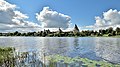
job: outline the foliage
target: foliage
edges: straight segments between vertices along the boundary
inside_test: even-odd
[[[7,48],[0,48],[0,66],[7,67],[14,67],[14,54],[13,53],[15,49],[13,48],[9,47]]]
[[[46,37],[79,37],[92,36],[119,36],[120,34],[120,29],[118,26],[114,31],[112,27],[111,27],[107,29],[101,29],[98,31],[89,30],[83,31],[79,31],[78,27],[77,26],[76,24],[73,30],[74,31],[63,32],[59,27],[58,31],[54,32],[51,32],[49,29],[47,30],[35,32],[33,32],[21,33],[17,31],[15,32],[1,33],[0,32],[0,36],[33,36]]]

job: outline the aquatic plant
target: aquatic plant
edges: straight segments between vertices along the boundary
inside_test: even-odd
[[[9,47],[7,48],[0,48],[0,66],[7,67],[14,67],[15,63],[14,65],[14,59],[15,61],[13,51],[16,49]]]
[[[74,64],[74,67],[78,66],[89,67],[120,67],[120,65],[118,64],[113,64],[106,61],[98,61],[92,60],[85,58],[77,57],[73,58],[59,55],[53,55],[49,56],[46,56],[46,57],[50,63],[51,64],[56,64],[54,63],[59,64],[57,63],[61,64],[59,63],[66,64],[68,65],[66,66],[73,66]]]
[[[38,57],[38,53],[36,52],[15,52],[15,50],[16,49],[12,48],[8,47],[10,48],[0,48],[0,66],[5,67],[120,67],[120,65],[118,64],[113,64],[106,61],[99,61],[91,60],[87,58],[76,57],[74,58],[69,57],[65,56],[57,55],[49,55],[45,56],[44,54],[43,58],[44,58],[43,60]],[[45,63],[48,62],[47,64]]]

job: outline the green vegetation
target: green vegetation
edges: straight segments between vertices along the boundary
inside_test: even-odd
[[[60,63],[58,65],[62,63],[66,65],[64,66],[71,66],[72,65],[77,66],[80,67],[78,66],[89,67],[120,67],[120,65],[116,64],[112,64],[108,62],[104,61],[98,61],[90,60],[86,58],[82,58],[78,57],[72,58],[58,55],[53,55],[55,56],[51,55],[53,56],[46,56],[47,60],[51,62],[50,63],[51,67],[53,67],[51,66],[55,67],[55,64],[58,63]]]
[[[14,67],[14,53],[13,55],[14,48],[13,48],[7,47],[9,48],[0,48],[0,66],[6,67],[4,66],[9,67]]]
[[[58,31],[54,32],[50,32],[49,28],[48,30],[47,30],[35,32],[31,32],[23,33],[17,32],[19,31],[8,33],[0,33],[0,36],[32,36],[47,37],[84,37],[88,36],[95,37],[99,37],[103,36],[104,37],[108,37],[112,36],[119,37],[120,35],[120,29],[118,26],[114,31],[112,27],[109,28],[105,30],[106,29],[101,29],[98,31],[89,30],[83,31],[79,31],[79,29],[76,24],[73,30],[74,31],[71,31],[63,32],[59,27]]]

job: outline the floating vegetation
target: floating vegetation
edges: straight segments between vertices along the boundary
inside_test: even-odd
[[[120,67],[120,65],[118,64],[113,64],[106,61],[101,61],[89,60],[91,59],[77,57],[73,58],[68,57],[59,55],[53,55],[55,56],[51,55],[52,56],[46,56],[46,57],[48,60],[51,66],[53,64],[53,66],[57,67],[55,65],[54,66],[55,62],[58,66],[59,67],[61,66],[59,65],[64,65],[61,67],[65,67],[64,66],[66,67],[68,66],[81,67],[79,66],[86,67]]]

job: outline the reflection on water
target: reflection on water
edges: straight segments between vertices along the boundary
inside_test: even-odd
[[[21,52],[36,51],[40,53],[38,54],[45,53],[45,55],[53,55],[58,54],[63,56],[74,57],[79,56],[84,58],[88,58],[92,60],[103,60],[103,59],[113,63],[120,63],[120,38],[111,38],[99,37],[101,38],[97,37],[85,37],[81,38],[80,36],[80,38],[68,37],[59,37],[61,38],[55,37],[44,37],[46,38],[42,37],[0,37],[0,46],[7,47],[7,46],[12,47],[14,47],[18,50],[15,50]],[[42,57],[37,57],[40,58]]]
[[[97,38],[96,41],[95,52],[96,50],[96,55],[110,62],[116,63],[120,63],[120,39],[118,38]]]

